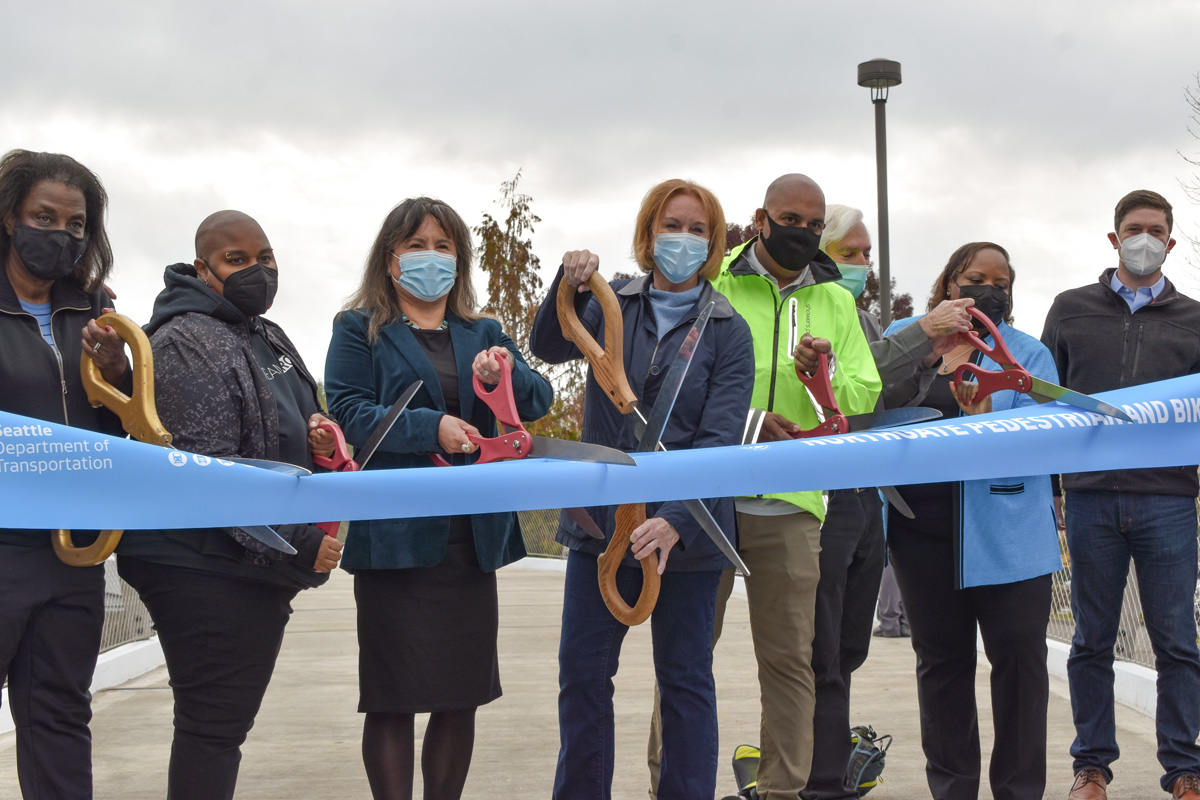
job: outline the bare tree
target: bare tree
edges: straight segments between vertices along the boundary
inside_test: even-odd
[[[1184,88],[1186,100],[1190,109],[1188,131],[1194,139],[1200,140],[1200,72],[1194,76],[1195,86]],[[1200,172],[1194,171],[1189,178],[1180,180],[1180,186],[1184,193],[1193,204],[1200,205]],[[1191,246],[1192,253],[1188,260],[1194,267],[1200,267],[1200,237],[1184,234]],[[1189,165],[1200,170],[1200,153],[1195,159],[1180,152],[1179,154]]]

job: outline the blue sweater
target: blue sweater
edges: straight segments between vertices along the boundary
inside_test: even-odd
[[[964,481],[959,483],[959,498],[957,588],[1010,583],[1029,579],[1057,571],[1062,568],[1061,554],[1053,512],[1051,480],[1048,474],[1013,478]],[[1048,350],[1036,339],[1001,322],[997,327],[1001,336],[1018,362],[1034,376],[1050,382],[1057,382],[1057,370]],[[1005,390],[991,395],[993,411],[1001,411],[1039,405],[1027,394]],[[916,322],[919,316],[894,321],[887,331],[889,335]],[[985,355],[979,365],[986,370],[998,370],[999,366]]]

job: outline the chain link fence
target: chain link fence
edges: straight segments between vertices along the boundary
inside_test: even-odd
[[[1145,624],[1135,570],[1131,561],[1124,595],[1117,638],[1114,648],[1116,658],[1155,669],[1155,659]],[[1051,639],[1070,644],[1074,631],[1074,620],[1070,602],[1071,580],[1070,559],[1066,549],[1064,537],[1060,532],[1060,544],[1063,554],[1063,561],[1068,566],[1053,576],[1051,613],[1047,636]],[[1194,597],[1194,618],[1200,628],[1200,586]]]

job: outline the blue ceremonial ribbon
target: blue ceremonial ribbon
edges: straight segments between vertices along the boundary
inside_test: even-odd
[[[0,493],[5,525],[18,528],[180,528],[434,516],[844,488],[1010,477],[1037,474],[1187,465],[1200,461],[1200,376],[1189,376],[1096,395],[1126,410],[1136,422],[1128,423],[1056,403],[837,437],[637,455],[637,467],[532,459],[463,467],[365,471],[296,477],[0,412]]]

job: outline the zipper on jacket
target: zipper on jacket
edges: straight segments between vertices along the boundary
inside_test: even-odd
[[[784,303],[781,293],[779,303],[774,310],[774,326],[772,352],[772,366],[767,408],[767,412],[773,412],[773,404],[777,373],[779,332],[780,316]],[[763,278],[770,282],[771,278]]]
[[[1137,379],[1137,371],[1139,363],[1140,353],[1140,347],[1145,326],[1144,323],[1139,323],[1138,334],[1136,340],[1131,373],[1130,374],[1130,380],[1133,381]]]
[[[68,392],[61,353],[54,332],[54,315],[58,312],[54,310],[51,314],[51,323],[50,328],[51,334],[51,338],[54,342],[53,348],[58,368],[62,393],[63,419],[65,424],[70,425],[67,403],[67,396]],[[81,354],[81,358],[86,357]]]
[[[1130,320],[1126,319],[1124,323],[1122,341],[1120,379],[1119,386],[1126,386],[1126,370],[1128,350],[1128,343],[1130,324]]]

